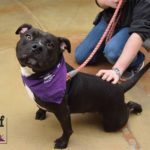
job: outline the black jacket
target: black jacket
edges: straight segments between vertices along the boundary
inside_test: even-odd
[[[121,16],[119,21],[117,25],[117,28],[129,27],[129,34],[133,33],[134,32],[139,34],[143,40],[144,41],[148,38],[150,38],[150,0],[125,0],[125,2],[121,10]],[[99,22],[102,16],[106,21],[108,23],[114,12],[114,9],[112,8],[108,8],[99,13],[95,21],[94,22],[95,25]]]

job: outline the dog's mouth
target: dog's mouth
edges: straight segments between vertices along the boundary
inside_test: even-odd
[[[24,58],[21,58],[20,61],[21,66],[26,67],[28,67],[32,69],[36,68],[40,68],[40,65],[36,59],[32,58],[26,58],[28,57]]]
[[[28,58],[26,65],[31,68],[38,67],[39,67],[39,65],[35,59],[31,58],[29,60]]]
[[[28,67],[32,69],[33,71],[38,73],[41,72],[45,72],[50,69],[54,67],[58,62],[59,61],[55,61],[58,59],[55,59],[55,56],[51,57],[50,58],[49,54],[45,55],[38,55],[32,56],[34,55],[23,53],[25,54],[20,55],[20,56],[18,55],[17,57],[22,67]]]
[[[29,67],[30,68],[35,72],[39,73],[40,72],[44,72],[48,70],[49,70],[50,66],[48,65],[50,64],[49,61],[40,61],[35,58],[27,58],[24,60],[20,60],[20,63],[22,67]]]

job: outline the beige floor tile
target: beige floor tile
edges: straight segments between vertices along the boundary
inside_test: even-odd
[[[1,69],[0,76],[0,115],[5,115],[7,118],[7,130],[8,140],[7,144],[0,144],[0,149],[5,150],[52,150],[54,145],[53,141],[61,135],[61,129],[59,124],[53,114],[49,113],[47,116],[47,120],[43,121],[34,121],[35,113],[37,109],[34,102],[29,98],[23,86],[20,75],[20,68],[15,55],[15,49],[18,38],[15,34],[16,29],[23,23],[29,23],[37,27],[57,35],[67,37],[71,40],[72,46],[72,53],[70,54],[65,53],[66,61],[74,67],[78,66],[75,62],[74,55],[74,51],[76,47],[92,27],[92,23],[99,10],[95,5],[93,0],[16,0],[1,0],[0,11],[0,71]],[[116,133],[107,133],[103,131],[99,117],[97,114],[79,114],[77,115],[72,115],[72,123],[74,132],[70,140],[69,146],[66,150],[128,150],[132,149],[124,138],[121,130]],[[139,116],[132,115],[128,122],[129,127],[139,144],[142,150],[149,150],[150,148],[149,138],[150,128],[150,88],[149,84],[150,82],[149,73],[146,73],[144,76],[132,90],[126,93],[126,100],[134,100],[142,104],[144,110],[142,114]],[[85,67],[82,71],[94,74],[101,68],[107,68],[111,67],[107,62],[103,62],[95,67]],[[146,63],[150,60],[146,52]]]

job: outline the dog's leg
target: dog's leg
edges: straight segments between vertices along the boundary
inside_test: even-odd
[[[127,123],[129,116],[129,111],[125,103],[123,104],[118,104],[117,106],[117,104],[108,108],[109,109],[105,110],[105,113],[104,111],[102,116],[103,116],[102,122],[103,121],[104,130],[108,132],[112,132],[116,131],[120,129]]]
[[[127,103],[127,106],[131,114],[132,113],[137,114],[142,112],[142,106],[140,104],[130,101]]]
[[[40,108],[39,109],[36,113],[35,119],[38,120],[45,120],[46,116],[46,111]]]
[[[69,109],[67,106],[68,105],[60,104],[56,110],[56,112],[54,112],[55,115],[59,121],[61,125],[63,132],[62,136],[59,138],[55,140],[55,148],[59,149],[66,148],[68,144],[69,140],[70,137],[73,132],[72,130],[71,121]]]

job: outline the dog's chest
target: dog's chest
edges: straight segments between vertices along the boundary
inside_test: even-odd
[[[33,74],[35,73],[32,71],[33,70],[27,67],[21,67],[21,74],[26,77],[31,76]],[[25,83],[24,86],[29,96],[32,100],[35,100],[35,97],[33,93],[30,89]]]
[[[24,84],[28,94],[31,98],[35,100],[35,99],[34,95],[40,99],[41,101],[46,102],[50,102],[60,104],[62,101],[64,97],[66,88],[66,69],[63,61],[63,63],[58,64],[56,68],[52,70],[51,70],[45,74],[41,75],[38,75],[32,72],[33,71],[29,69],[31,68],[23,67],[21,68],[22,78]],[[61,74],[61,78],[60,76]]]
[[[30,68],[26,67],[25,68],[21,67],[21,74],[27,77],[33,75],[31,74],[35,74],[34,73]],[[30,89],[26,84],[24,84],[25,90],[26,88],[27,93],[31,99],[35,101],[35,97],[33,93]],[[39,108],[46,111],[47,109],[36,103],[36,104],[38,107]]]
[[[27,85],[24,85],[27,92],[29,96],[33,101],[34,99],[34,101],[38,107],[39,108],[46,111],[48,110],[44,107],[35,102],[35,97],[33,93]]]

